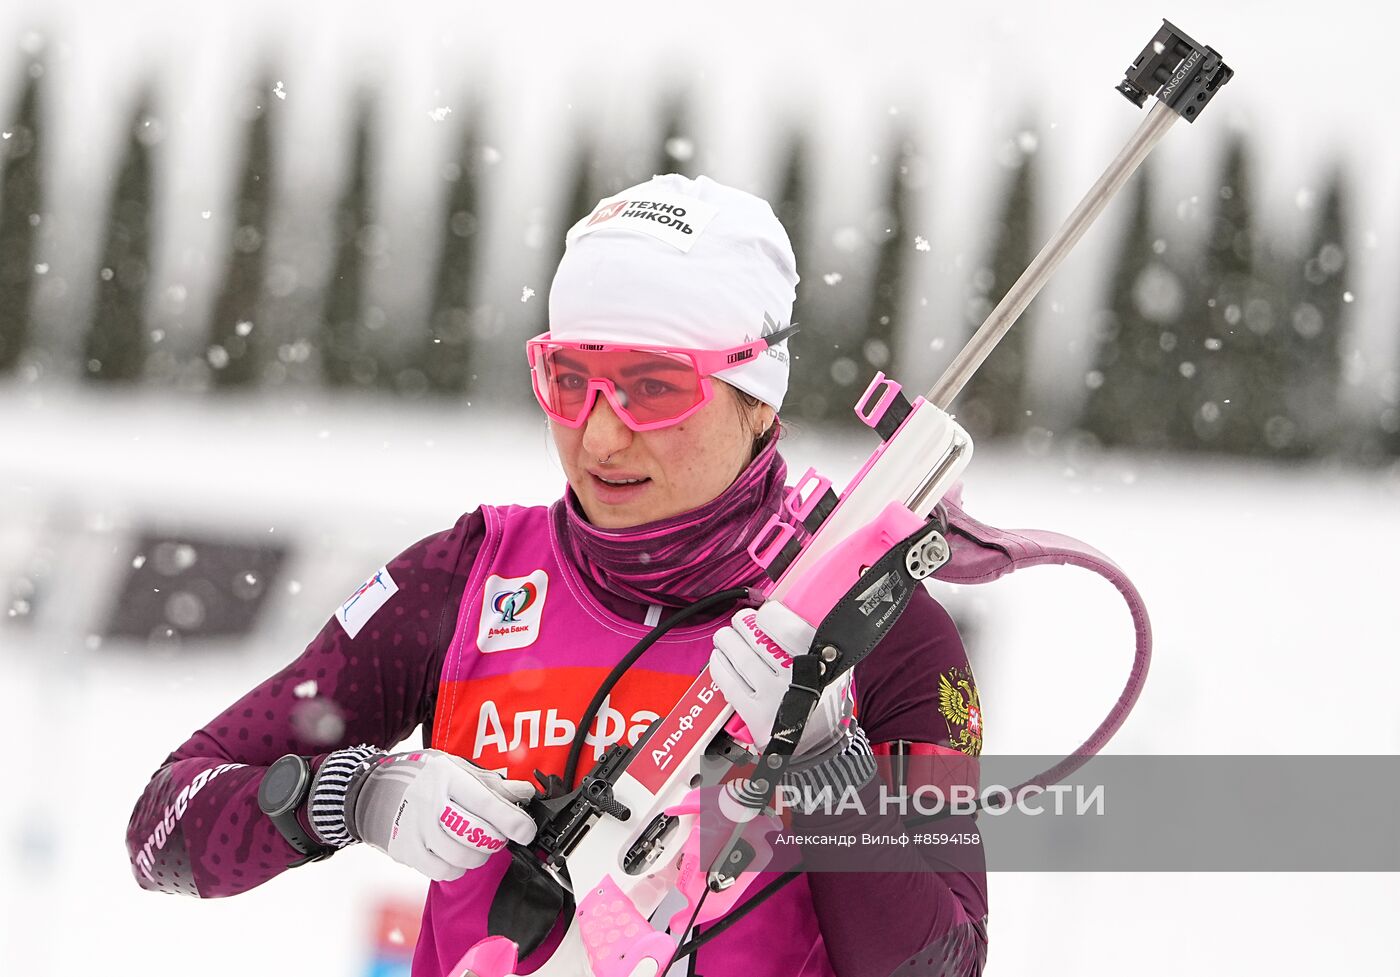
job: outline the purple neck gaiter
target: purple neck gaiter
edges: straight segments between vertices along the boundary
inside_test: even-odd
[[[780,511],[785,490],[786,464],[777,451],[777,436],[772,437],[750,464],[721,495],[696,509],[648,524],[616,530],[601,529],[588,522],[571,487],[558,508],[563,510],[559,535],[570,557],[582,573],[603,589],[641,603],[680,607],[717,591],[755,583],[763,573],[747,554],[747,547],[772,514]]]

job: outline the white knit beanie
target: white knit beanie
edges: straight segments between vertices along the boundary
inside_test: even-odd
[[[701,176],[694,179],[668,173],[604,199],[566,234],[566,250],[553,280],[549,298],[550,336],[561,341],[623,342],[700,349],[724,349],[757,339],[790,324],[798,276],[789,237],[768,204],[762,199]],[[790,368],[786,340],[747,363],[714,375],[778,410],[786,392]]]

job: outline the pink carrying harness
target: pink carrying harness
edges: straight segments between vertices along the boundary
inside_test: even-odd
[[[1150,663],[1152,639],[1150,623],[1140,594],[1121,569],[1099,550],[1069,536],[1041,530],[1007,530],[991,527],[968,515],[961,507],[961,483],[940,502],[947,520],[951,558],[932,575],[946,582],[956,584],[982,584],[1027,567],[1050,564],[1072,565],[1089,570],[1109,581],[1126,601],[1135,629],[1134,659],[1128,680],[1114,707],[1086,741],[1060,762],[1020,786],[1047,786],[1075,771],[1099,751],[1123,724],[1141,692]]]

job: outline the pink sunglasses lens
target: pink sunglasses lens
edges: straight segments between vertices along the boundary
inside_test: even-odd
[[[654,424],[678,418],[705,400],[704,388],[694,362],[686,355],[637,350],[581,350],[577,348],[543,346],[536,371],[536,389],[546,410],[571,424],[581,420],[591,401],[590,381],[605,380],[611,385],[618,405],[637,424]]]

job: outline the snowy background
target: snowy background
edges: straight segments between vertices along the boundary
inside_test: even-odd
[[[1254,194],[1269,214],[1306,211],[1323,168],[1344,161],[1356,196],[1349,286],[1356,299],[1344,396],[1360,410],[1393,383],[1400,298],[1391,270],[1400,259],[1400,138],[1388,119],[1390,45],[1399,17],[1359,4],[1180,3],[1157,12],[1090,4],[1000,4],[997,15],[896,4],[710,4],[701,17],[662,21],[645,5],[503,7],[427,5],[412,17],[364,4],[92,5],[53,1],[0,8],[0,74],[42,48],[51,82],[45,253],[46,366],[0,383],[0,726],[11,749],[0,807],[0,975],[369,973],[375,912],[385,899],[417,900],[422,888],[409,871],[361,849],[233,899],[206,903],[142,893],[131,879],[121,838],[134,798],[165,754],[236,696],[294,656],[348,591],[395,552],[481,502],[548,502],[564,484],[541,421],[518,398],[451,403],[330,394],[299,384],[216,399],[171,386],[114,391],[79,385],[63,365],[85,312],[111,170],[139,84],[151,80],[161,105],[164,185],[151,301],[172,324],[212,302],[238,133],[225,106],[266,62],[282,85],[284,197],[335,201],[353,88],[363,83],[379,95],[383,232],[404,256],[435,222],[435,189],[420,171],[454,141],[438,110],[489,104],[493,169],[488,299],[503,309],[489,355],[518,370],[519,343],[548,287],[547,254],[563,192],[553,166],[575,134],[653,125],[654,93],[689,87],[697,169],[758,190],[772,181],[777,151],[771,111],[802,118],[823,140],[818,185],[830,228],[863,228],[878,195],[875,165],[890,117],[917,117],[942,147],[925,196],[928,251],[917,276],[932,347],[915,380],[931,380],[960,337],[936,323],[961,320],[967,241],[976,240],[997,180],[989,165],[1009,140],[1031,130],[1049,170],[1041,203],[1049,222],[1066,213],[1140,118],[1111,88],[1164,15],[1222,52],[1239,74],[1197,126],[1174,128],[1156,157],[1160,208],[1192,219],[1227,130],[1248,132],[1256,147]],[[1158,650],[1142,702],[1110,749],[1124,753],[1391,753],[1400,745],[1391,553],[1400,548],[1400,467],[1328,458],[1294,465],[1128,449],[1097,452],[1072,439],[1031,438],[983,445],[965,483],[968,510],[993,524],[1048,528],[1082,537],[1112,555],[1138,583],[1153,615]],[[989,973],[1396,972],[1400,953],[1389,933],[1400,899],[1390,875],[1161,875],[994,875]],[[1125,677],[1132,643],[1126,615],[1105,583],[1075,570],[1041,569],[984,589],[938,590],[965,625],[988,717],[988,752],[1067,752],[1099,721]],[[259,610],[238,639],[181,641],[175,628],[134,642],[104,635],[145,533],[287,548],[278,573],[249,584]],[[1045,294],[1034,338],[1038,388],[1080,388],[1088,352],[1076,326],[1092,313],[1122,207],[1111,209]],[[815,463],[840,485],[871,447],[856,425],[796,425],[785,451],[795,472]],[[426,294],[432,271],[407,259],[376,274]]]

